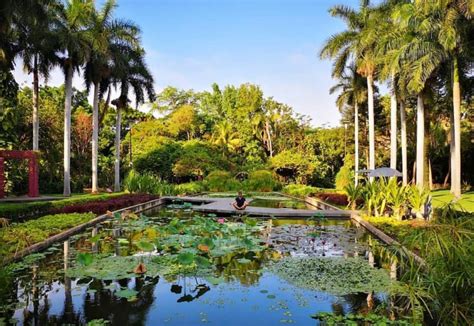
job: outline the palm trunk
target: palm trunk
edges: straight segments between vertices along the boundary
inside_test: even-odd
[[[460,106],[461,104],[461,94],[459,77],[459,73],[458,62],[457,57],[454,57],[453,66],[453,105],[454,127],[454,153],[452,178],[453,188],[453,193],[456,198],[460,198],[461,194],[461,120]]]
[[[109,86],[108,88],[107,95],[102,112],[100,112],[99,117],[99,128],[101,127],[103,123],[103,119],[104,119],[106,115],[110,104],[111,96],[111,87]]]
[[[358,104],[356,101],[354,104],[354,131],[355,151],[355,157],[354,162],[355,166],[355,186],[359,185],[358,184],[358,176],[357,172],[359,169],[359,130],[358,109]]]
[[[391,140],[390,143],[390,166],[393,170],[397,168],[397,99],[395,89],[395,78],[396,77],[392,76],[392,86],[391,97],[390,116],[391,114],[390,123],[391,128],[390,131]]]
[[[404,102],[400,101],[400,109],[401,131],[401,140],[402,162],[402,169],[403,181],[403,185],[406,185],[408,182],[408,172],[407,151],[407,141],[406,120],[406,113],[405,109]]]
[[[99,83],[95,81],[94,85],[93,104],[92,129],[93,134],[92,137],[92,193],[98,193],[98,149],[99,117]]]
[[[373,77],[371,74],[367,76],[368,98],[368,108],[369,130],[369,169],[375,169],[375,139],[374,118],[374,114],[373,81]],[[373,182],[373,177],[369,179]]]
[[[115,170],[114,187],[114,191],[119,193],[120,189],[120,152],[121,130],[121,107],[120,103],[117,107],[116,127],[115,142],[115,164],[114,166]]]
[[[454,156],[455,148],[454,129],[454,110],[450,112],[450,129],[449,133],[450,153],[450,172],[451,170],[450,176],[451,174],[450,191],[453,195],[454,193],[454,183],[455,185],[454,177],[455,173],[454,168],[455,170]]]
[[[32,116],[33,122],[32,120],[33,128],[33,150],[39,150],[39,77],[37,61],[37,57],[36,54],[34,58],[33,75],[33,112]]]
[[[267,141],[268,149],[270,157],[273,157],[273,149],[271,135],[269,122],[267,120],[265,123],[265,131],[267,135]]]
[[[425,142],[424,136],[425,132],[424,131],[425,128],[424,123],[424,107],[423,98],[420,92],[417,97],[417,134],[416,157],[416,183],[419,189],[423,189],[424,185],[424,140]]]
[[[65,102],[64,125],[64,181],[63,196],[71,196],[70,179],[70,154],[71,147],[70,143],[71,135],[71,113],[72,93],[72,89],[73,67],[69,62],[66,72],[65,81]]]

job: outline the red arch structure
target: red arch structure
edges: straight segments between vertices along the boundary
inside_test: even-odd
[[[5,159],[25,159],[29,160],[29,178],[28,197],[39,197],[39,188],[38,177],[39,173],[38,164],[38,152],[36,151],[5,150],[0,150],[0,199],[5,197]]]

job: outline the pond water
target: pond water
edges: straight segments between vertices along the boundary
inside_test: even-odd
[[[67,242],[55,245],[44,252],[32,255],[16,265],[13,276],[0,275],[0,324],[24,324],[39,325],[84,324],[93,320],[107,320],[116,325],[193,325],[205,324],[224,325],[276,325],[287,323],[306,325],[319,323],[310,316],[319,312],[355,313],[365,312],[387,300],[384,291],[339,294],[329,291],[301,286],[282,276],[273,267],[279,260],[294,257],[316,257],[334,259],[357,257],[372,265],[376,264],[366,244],[368,236],[363,229],[355,227],[350,221],[334,220],[273,220],[257,223],[253,220],[235,222],[230,219],[215,221],[219,218],[213,215],[205,217],[210,223],[196,217],[191,207],[173,204],[169,207],[147,213],[139,219],[122,223],[119,229],[112,221],[73,237]],[[153,263],[168,256],[179,259],[181,266],[191,266],[187,259],[198,261],[196,255],[203,252],[209,257],[211,267],[170,273],[162,264],[153,275]],[[197,232],[199,222],[215,232],[232,234],[232,242],[224,239],[208,242]],[[107,270],[106,257],[123,261],[122,270]],[[138,262],[142,263],[149,269],[140,277],[130,272]],[[163,249],[155,245],[150,249],[147,241],[158,237],[163,245]],[[185,241],[202,241],[198,247],[201,252],[188,246]],[[176,241],[188,251],[177,252]],[[170,235],[172,230],[177,229],[177,234]]]

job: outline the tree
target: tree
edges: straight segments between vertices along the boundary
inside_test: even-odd
[[[112,73],[107,82],[116,85],[120,85],[120,96],[111,103],[116,106],[117,113],[115,143],[115,172],[114,191],[120,191],[120,152],[121,110],[125,108],[129,102],[129,91],[132,90],[135,96],[135,103],[137,107],[145,101],[145,93],[147,94],[150,101],[154,101],[155,94],[153,84],[153,78],[144,60],[144,50],[140,48],[132,48],[128,46],[124,46],[116,45],[113,51],[113,62]]]
[[[361,75],[357,73],[356,68],[352,63],[342,74],[338,83],[329,90],[332,95],[336,90],[340,92],[336,100],[336,103],[340,112],[344,111],[348,107],[352,108],[354,112],[354,133],[355,151],[354,166],[356,174],[359,169],[359,105],[367,99],[367,93],[364,85],[364,81]],[[357,186],[359,178],[355,177],[355,185]]]
[[[137,26],[127,21],[115,19],[112,18],[114,8],[116,8],[116,4],[115,0],[107,0],[100,11],[94,11],[90,18],[90,25],[88,38],[91,42],[90,47],[92,52],[85,66],[85,81],[88,91],[92,83],[94,88],[93,95],[93,99],[92,130],[93,134],[92,139],[92,193],[98,192],[98,155],[99,113],[99,102],[101,94],[101,85],[102,79],[107,78],[110,74],[111,47],[115,44],[126,45],[133,47],[138,46],[139,41],[137,35],[139,30]]]
[[[367,81],[368,103],[369,137],[369,169],[375,169],[375,147],[374,92],[374,82],[376,63],[375,49],[377,41],[379,13],[371,7],[369,0],[363,0],[358,11],[342,5],[331,8],[330,12],[332,16],[340,18],[345,21],[348,28],[344,31],[330,37],[320,52],[320,58],[334,58],[333,71],[333,77],[340,77],[342,74],[349,60],[353,58],[358,73],[365,77]]]
[[[47,80],[50,70],[55,62],[55,55],[54,38],[51,32],[52,23],[57,7],[57,2],[50,0],[37,1],[33,6],[31,6],[29,14],[24,16],[17,24],[19,43],[21,50],[19,53],[23,61],[24,69],[29,73],[33,73],[33,142],[32,146],[33,150],[39,150],[39,77],[40,73]]]
[[[90,53],[87,26],[94,9],[94,2],[91,0],[70,0],[58,9],[58,16],[53,33],[58,43],[57,48],[59,51],[58,60],[65,76],[65,98],[64,121],[64,187],[63,192],[64,196],[71,196],[70,176],[71,138],[71,112],[72,90],[72,82],[74,71],[79,69],[86,61]]]

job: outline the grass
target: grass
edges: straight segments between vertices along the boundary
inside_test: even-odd
[[[434,207],[439,208],[445,205],[454,200],[454,196],[450,192],[449,190],[437,190],[432,192],[433,204]],[[470,191],[462,194],[461,198],[457,203],[465,210],[469,212],[474,212],[474,191]]]

